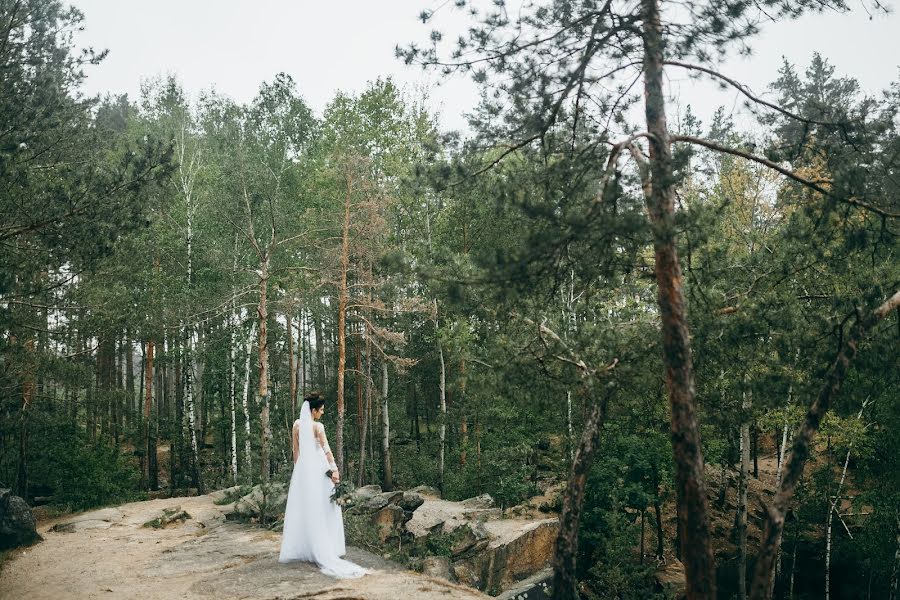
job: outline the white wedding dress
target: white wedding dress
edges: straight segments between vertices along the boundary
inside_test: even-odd
[[[355,578],[367,574],[368,570],[352,562],[340,558],[346,551],[341,507],[329,499],[335,486],[325,473],[331,468],[325,453],[330,453],[322,424],[313,421],[308,402],[303,402],[299,422],[299,458],[294,466],[288,492],[279,562],[304,561],[316,563],[324,574],[338,578]]]

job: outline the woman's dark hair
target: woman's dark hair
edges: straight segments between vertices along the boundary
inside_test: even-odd
[[[322,395],[318,392],[311,392],[303,399],[309,403],[310,409],[312,411],[320,409],[325,403],[325,399],[320,396]]]

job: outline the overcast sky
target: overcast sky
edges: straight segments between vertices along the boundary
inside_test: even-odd
[[[73,0],[85,14],[85,30],[79,37],[81,45],[110,50],[102,65],[88,69],[87,93],[125,92],[136,99],[142,78],[175,73],[191,96],[210,86],[242,103],[252,99],[260,83],[283,71],[294,77],[301,95],[319,113],[336,91],[357,92],[378,76],[393,76],[397,83],[412,91],[426,88],[445,128],[464,128],[464,113],[472,108],[477,98],[473,84],[460,76],[444,80],[435,74],[404,66],[394,55],[395,45],[427,40],[431,25],[423,25],[417,18],[422,9],[444,4],[443,0],[193,0]],[[900,18],[896,15],[870,17],[860,8],[851,14],[808,16],[799,21],[769,25],[753,43],[754,57],[730,59],[721,69],[761,93],[775,77],[784,55],[803,68],[817,50],[835,65],[839,74],[856,77],[866,91],[875,93],[900,78]],[[690,104],[705,122],[718,105],[739,112],[740,104],[736,92],[720,92],[716,86],[688,79],[683,73],[669,69],[670,89],[680,105]],[[462,15],[446,9],[439,24],[452,40],[466,25]]]

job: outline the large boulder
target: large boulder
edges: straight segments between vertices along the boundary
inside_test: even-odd
[[[489,543],[477,551],[473,549],[468,551],[469,556],[453,562],[453,570],[459,582],[495,594],[529,577],[548,566],[552,557],[554,544],[558,531],[558,519],[546,519],[540,521],[505,519],[493,521],[486,521],[483,525],[489,538]]]
[[[505,513],[495,506],[492,498],[486,494],[458,502],[454,502],[426,495],[423,504],[417,507],[406,526],[422,553],[449,557],[451,573],[459,583],[495,594],[514,586],[541,571],[549,566],[558,529],[558,518],[548,518],[542,514],[540,518],[509,518],[514,512]],[[531,588],[541,582],[531,582]]]
[[[36,530],[36,524],[30,508],[22,498],[12,494],[11,490],[3,488],[0,492],[0,551],[32,543],[41,539]]]
[[[489,509],[493,508],[495,504],[493,498],[488,494],[481,494],[481,495],[464,500],[461,503],[464,508],[478,510]]]
[[[403,509],[394,504],[385,506],[372,514],[371,521],[375,525],[380,542],[384,543],[390,540],[395,539],[403,535],[405,522],[404,513]]]
[[[411,513],[420,507],[425,501],[422,496],[414,492],[404,492],[401,498],[397,501],[397,505],[401,507],[405,512]]]
[[[413,517],[414,511],[424,503],[424,499],[416,493],[399,491],[376,493],[375,488],[359,494],[357,490],[351,510],[353,514],[366,515],[375,527],[380,542],[395,541],[412,537],[406,525]]]
[[[287,486],[281,483],[271,483],[254,486],[249,493],[245,495],[235,502],[231,511],[226,513],[226,517],[233,520],[258,520],[262,522],[276,521],[285,511],[288,490]]]
[[[451,556],[455,559],[474,554],[481,551],[487,547],[490,541],[489,535],[483,522],[476,521],[466,523],[454,530],[451,536],[452,541],[450,547]]]
[[[374,495],[360,505],[360,510],[363,512],[376,512],[391,504],[395,504],[403,498],[404,493],[401,491],[397,491],[393,492],[385,492]]]
[[[420,496],[424,496],[432,498],[440,498],[441,495],[439,490],[431,486],[425,485],[420,485],[408,490],[411,492],[419,494]]]
[[[361,504],[382,493],[382,488],[378,485],[367,485],[355,489],[349,494],[348,501],[348,505],[356,505]]]

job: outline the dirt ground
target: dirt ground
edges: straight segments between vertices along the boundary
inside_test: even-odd
[[[133,600],[202,599],[287,600],[304,598],[386,600],[449,598],[465,600],[488,598],[479,592],[401,569],[375,555],[353,548],[348,549],[348,558],[376,571],[362,579],[338,581],[324,576],[313,565],[305,563],[278,564],[277,557],[281,534],[228,521],[209,496],[144,501],[41,522],[38,529],[45,541],[12,553],[0,568],[0,600],[121,599]],[[159,516],[164,509],[176,507],[186,512],[192,517],[158,530],[142,525]]]

